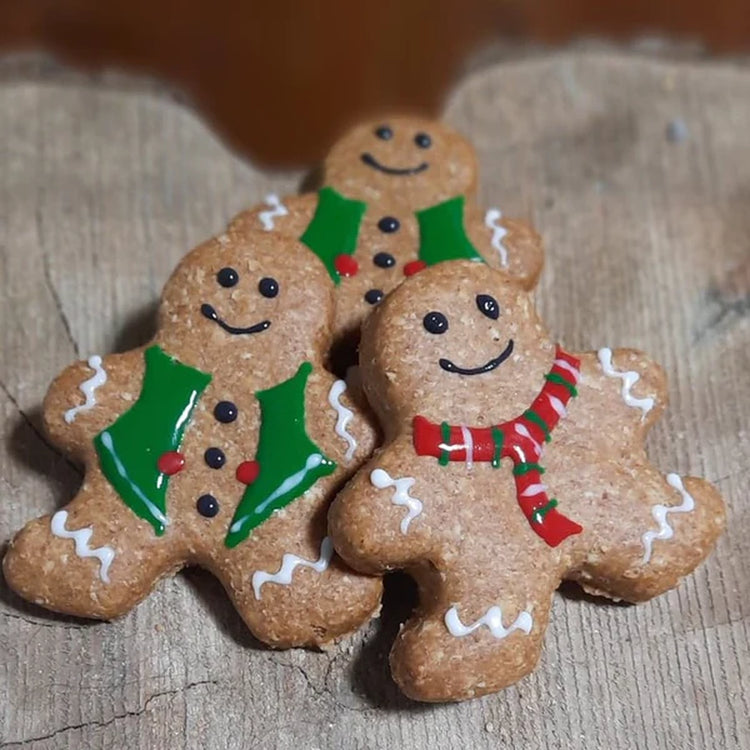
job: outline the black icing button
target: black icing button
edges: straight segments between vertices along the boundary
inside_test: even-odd
[[[364,297],[365,301],[371,305],[375,305],[379,303],[382,299],[384,295],[383,291],[378,289],[372,289],[367,291]]]
[[[385,252],[378,252],[373,258],[373,263],[377,266],[381,268],[390,268],[396,265],[396,261],[394,257],[390,254]]]
[[[216,498],[210,494],[205,494],[197,499],[196,507],[199,513],[203,516],[208,518],[212,518],[218,514],[219,510],[219,504]]]
[[[222,468],[226,461],[226,457],[223,451],[216,447],[209,447],[204,454],[204,459],[209,468],[218,469]]]
[[[385,216],[379,220],[378,224],[378,228],[381,232],[388,233],[392,233],[398,231],[400,227],[400,222],[397,218],[389,216]]]
[[[214,408],[214,415],[217,420],[223,423],[230,423],[236,420],[238,414],[238,410],[235,404],[230,401],[219,401]]]

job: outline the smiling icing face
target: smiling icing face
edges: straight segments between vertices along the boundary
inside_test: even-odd
[[[538,393],[554,356],[554,349],[547,339],[528,295],[503,273],[469,261],[449,261],[427,269],[408,279],[376,310],[365,325],[360,356],[362,366],[372,371],[364,373],[365,381],[371,376],[376,388],[368,393],[375,408],[397,409],[404,421],[419,413],[437,421],[445,420],[447,404],[451,404],[451,419],[478,425],[502,422],[522,412]]]
[[[169,352],[190,362],[200,359],[204,350],[211,350],[211,360],[201,363],[205,369],[213,371],[224,366],[236,368],[232,376],[240,377],[251,369],[254,383],[267,381],[271,384],[292,376],[301,361],[318,362],[321,338],[327,336],[333,313],[333,285],[322,263],[302,243],[275,237],[230,234],[201,245],[189,254],[177,268],[165,287],[160,314],[162,323],[158,341]]]
[[[405,208],[418,210],[459,195],[471,194],[476,190],[477,166],[472,147],[456,132],[436,121],[411,117],[394,116],[358,125],[336,143],[325,162],[325,182],[348,197],[369,202],[378,201],[396,202]]]

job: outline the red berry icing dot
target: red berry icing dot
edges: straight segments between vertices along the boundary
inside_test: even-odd
[[[359,264],[351,255],[341,254],[335,258],[334,264],[336,269],[340,275],[348,277],[355,276],[359,269]]]
[[[238,481],[246,485],[252,484],[257,479],[260,470],[260,466],[258,462],[254,460],[242,462],[237,468],[236,473],[236,477]]]
[[[184,467],[185,463],[185,459],[183,454],[177,451],[170,451],[162,454],[159,458],[157,464],[159,471],[169,476],[173,475],[181,471]]]
[[[422,260],[415,260],[409,262],[404,266],[403,270],[406,277],[411,276],[417,273],[427,267],[427,263]]]

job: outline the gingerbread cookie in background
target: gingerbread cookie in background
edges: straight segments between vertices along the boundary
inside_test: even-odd
[[[291,240],[233,230],[194,249],[175,270],[162,295],[158,333],[146,348],[75,363],[54,381],[43,404],[44,420],[51,439],[87,467],[84,482],[76,498],[61,510],[30,522],[12,541],[3,563],[8,584],[24,598],[58,612],[107,620],[124,614],[146,596],[160,580],[187,565],[198,565],[215,573],[253,634],[271,646],[322,645],[359,627],[379,606],[381,582],[349,570],[334,554],[326,530],[326,511],[333,492],[373,450],[374,430],[347,400],[345,385],[322,368],[333,316],[333,285],[323,264],[305,246]]]
[[[536,284],[543,262],[542,242],[535,231],[521,221],[504,218],[498,208],[482,209],[475,202],[478,169],[473,148],[460,134],[439,122],[415,117],[395,116],[357,125],[334,145],[323,165],[323,186],[318,192],[283,198],[268,196],[266,205],[253,208],[235,218],[234,225],[301,239],[322,259],[337,287],[336,334],[355,339],[364,316],[407,276],[424,267],[448,259],[484,260],[491,266],[502,268],[529,290]]]
[[[329,526],[336,550],[356,569],[374,574],[405,567],[420,587],[420,605],[399,635],[391,655],[392,672],[399,685],[412,698],[428,701],[460,700],[496,691],[530,673],[539,659],[553,593],[563,579],[576,581],[591,593],[638,603],[674,587],[708,555],[724,526],[724,504],[717,491],[702,479],[661,473],[647,460],[643,440],[666,406],[666,383],[662,370],[639,351],[624,349],[571,353],[551,342],[526,293],[503,273],[458,260],[422,271],[393,292],[364,324],[359,360],[365,389],[384,424],[387,442],[347,485],[330,508]]]

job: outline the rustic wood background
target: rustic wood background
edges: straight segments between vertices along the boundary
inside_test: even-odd
[[[114,624],[92,624],[54,616],[19,600],[0,583],[0,749],[15,748],[471,748],[750,748],[750,497],[750,68],[657,62],[606,54],[567,54],[501,65],[474,74],[454,94],[446,116],[472,136],[481,155],[484,201],[532,219],[546,239],[549,259],[538,296],[549,325],[571,348],[634,344],[651,352],[671,374],[672,407],[649,441],[652,457],[665,470],[703,474],[720,487],[730,506],[729,530],[708,562],[678,590],[641,607],[600,604],[570,588],[556,598],[543,661],[535,674],[500,694],[460,705],[420,706],[401,697],[389,679],[385,655],[407,607],[398,601],[409,588],[397,580],[390,585],[386,616],[328,653],[267,651],[251,640],[213,578],[195,570],[168,581],[133,613]],[[47,444],[39,428],[39,404],[53,375],[75,357],[128,348],[148,338],[159,288],[182,253],[270,190],[295,190],[302,174],[262,174],[230,154],[195,116],[149,86],[71,78],[53,82],[20,74],[0,76],[0,305],[2,444],[0,448],[0,539],[6,539],[29,518],[52,510],[73,494],[81,474]]]

